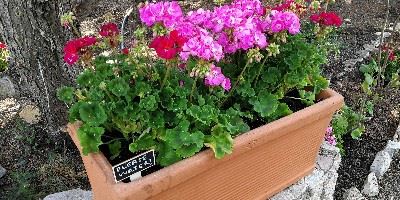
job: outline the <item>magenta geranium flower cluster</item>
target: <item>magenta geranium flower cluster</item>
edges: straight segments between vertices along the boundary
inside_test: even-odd
[[[230,80],[222,74],[221,70],[212,63],[220,61],[227,54],[231,54],[241,50],[247,50],[252,48],[256,48],[264,49],[268,47],[268,38],[272,35],[287,31],[291,34],[296,34],[300,32],[300,21],[297,15],[292,12],[288,11],[267,10],[259,0],[236,0],[229,4],[217,7],[212,10],[206,10],[201,8],[184,14],[180,6],[177,2],[170,2],[148,3],[143,6],[139,9],[140,18],[143,23],[150,27],[158,24],[170,31],[176,31],[188,40],[183,45],[178,55],[181,61],[186,62],[190,57],[210,62],[209,76],[206,77],[205,81],[206,85],[212,86],[221,85],[225,90],[230,90]]]

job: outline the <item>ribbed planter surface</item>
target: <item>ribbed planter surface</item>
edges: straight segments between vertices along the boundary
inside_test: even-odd
[[[111,166],[102,153],[92,154],[82,157],[92,188],[96,200],[124,199],[141,200],[147,199],[156,200],[215,200],[219,199],[234,200],[256,200],[260,199],[265,200],[311,172],[314,168],[319,148],[322,142],[327,128],[335,111],[343,105],[343,96],[328,88],[318,96],[323,100],[313,105],[280,119],[250,131],[235,138],[233,153],[220,160],[215,159],[212,151],[208,150],[153,173],[133,182],[127,183],[115,183]],[[76,134],[79,124],[69,124],[69,133],[76,145],[81,150]]]

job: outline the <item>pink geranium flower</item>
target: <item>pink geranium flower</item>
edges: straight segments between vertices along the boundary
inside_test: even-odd
[[[222,86],[225,90],[229,91],[231,88],[231,84],[230,79],[226,77],[223,75],[220,67],[217,67],[213,64],[211,64],[210,71],[206,75],[204,82],[206,86],[211,86],[213,87],[218,86]]]

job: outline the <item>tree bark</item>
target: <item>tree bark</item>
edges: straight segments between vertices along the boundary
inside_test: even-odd
[[[17,85],[21,98],[27,98],[36,103],[40,108],[42,115],[42,121],[48,131],[55,133],[59,131],[59,127],[66,124],[66,106],[56,98],[56,89],[63,85],[72,85],[72,78],[75,73],[66,67],[63,63],[62,51],[66,36],[60,23],[60,9],[67,7],[68,11],[71,7],[70,2],[59,0],[0,0],[0,34],[4,41],[8,46],[11,53],[9,72]]]

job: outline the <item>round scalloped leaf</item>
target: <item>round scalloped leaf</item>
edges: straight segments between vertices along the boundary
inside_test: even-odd
[[[116,78],[111,81],[110,82],[108,85],[108,89],[115,95],[119,97],[119,96],[123,96],[127,95],[129,89],[129,85],[124,79],[120,78]]]
[[[62,86],[64,87],[59,88],[57,91],[57,98],[60,100],[65,102],[66,103],[72,103],[74,100],[74,88],[70,87]]]
[[[107,121],[107,116],[103,107],[99,104],[95,102],[91,103],[86,103],[86,102],[81,105],[80,105],[79,109],[80,119],[89,125],[93,126],[97,126],[102,124]]]
[[[92,127],[86,124],[84,125],[78,129],[78,138],[82,147],[82,152],[84,155],[88,155],[88,153],[94,153],[99,151],[99,146],[104,143],[101,141],[101,137],[104,133],[104,128],[100,127]]]

